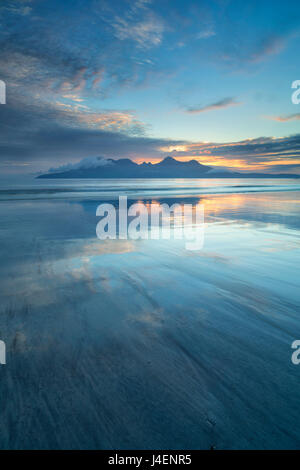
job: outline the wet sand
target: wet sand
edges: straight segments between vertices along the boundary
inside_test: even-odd
[[[137,197],[150,203],[173,198],[184,203],[189,197],[205,206],[205,240],[203,249],[196,252],[186,251],[182,240],[113,240],[101,241],[96,238],[96,207],[103,200],[90,193],[67,198],[24,196],[10,201],[6,196],[0,203],[1,222],[0,235],[1,270],[0,285],[1,292],[0,337],[7,344],[7,364],[0,367],[1,418],[0,423],[0,449],[210,449],[254,449],[300,448],[299,417],[300,368],[291,363],[291,342],[300,338],[299,295],[300,226],[299,191],[243,191],[214,194],[192,194],[184,186],[180,192],[157,193],[151,198],[139,187]]]

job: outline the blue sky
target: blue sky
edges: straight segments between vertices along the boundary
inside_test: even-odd
[[[55,0],[5,0],[0,4],[0,79],[5,81],[7,89],[7,105],[0,105],[1,134],[0,139],[0,169],[1,173],[36,172],[87,157],[132,158],[138,161],[157,161],[168,155],[184,160],[195,158],[204,163],[249,171],[300,172],[300,106],[291,102],[291,83],[300,78],[299,56],[300,44],[300,5],[298,1],[240,1],[218,0],[214,1],[148,0],[67,0],[63,2]]]

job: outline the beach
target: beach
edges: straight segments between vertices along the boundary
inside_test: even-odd
[[[1,254],[0,283],[1,296],[0,339],[6,342],[7,364],[0,366],[0,394],[1,398],[0,449],[247,449],[299,449],[299,367],[291,362],[292,342],[300,338],[299,295],[300,228],[299,179],[190,180],[129,180],[31,181],[0,189],[0,250]],[[99,240],[96,235],[96,208],[102,201],[117,205],[119,195],[126,195],[131,202],[141,201],[148,205],[160,203],[203,204],[205,227],[203,249],[194,251],[186,250],[184,240]]]

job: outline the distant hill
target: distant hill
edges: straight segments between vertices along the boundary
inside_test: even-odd
[[[36,178],[51,178],[55,179],[60,178],[156,178],[252,178],[271,178],[284,178],[299,177],[298,175],[284,174],[279,175],[256,173],[240,173],[211,167],[200,163],[196,160],[192,160],[185,162],[181,162],[169,156],[156,164],[146,163],[138,164],[129,159],[121,159],[115,160],[98,157],[91,159],[85,159],[77,164],[65,166],[55,170],[51,170],[49,173],[40,175]]]

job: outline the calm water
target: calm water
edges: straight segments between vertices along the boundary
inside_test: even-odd
[[[0,185],[0,286],[1,292],[0,337],[7,344],[7,364],[0,366],[0,393],[1,401],[0,448],[206,449],[257,448],[300,448],[300,367],[291,363],[291,343],[300,337],[299,303],[300,219],[300,183],[296,180],[204,180],[90,180],[62,181],[44,180],[9,182]],[[202,251],[186,251],[184,240],[97,240],[95,208],[104,200],[115,202],[120,194],[152,204],[159,202],[205,204],[205,241]]]

